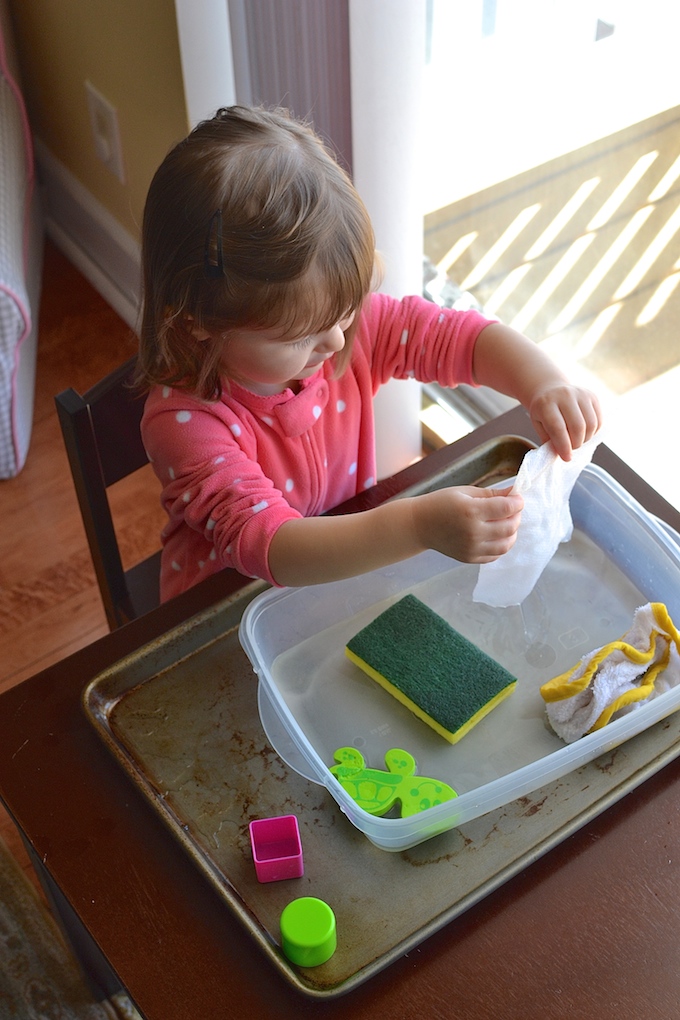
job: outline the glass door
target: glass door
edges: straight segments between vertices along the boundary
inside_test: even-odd
[[[607,407],[607,443],[675,505],[680,505],[680,479],[669,468],[664,439],[674,437],[678,419],[673,400],[680,386],[680,84],[673,51],[680,26],[680,6],[669,0],[470,0],[464,4],[432,0],[431,41],[426,77],[427,162],[425,248],[432,288],[452,301],[475,303],[543,345],[572,375],[599,391]],[[474,422],[503,408],[488,393],[433,394],[441,405],[473,407],[463,413]]]

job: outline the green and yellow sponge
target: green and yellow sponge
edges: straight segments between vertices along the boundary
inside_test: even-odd
[[[448,624],[445,620],[413,595],[406,595],[359,632],[348,642],[345,650],[348,657],[374,680],[450,743],[454,744],[514,690],[517,681],[507,670]]]

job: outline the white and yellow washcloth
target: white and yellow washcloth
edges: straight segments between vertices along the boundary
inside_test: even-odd
[[[663,603],[649,603],[636,610],[631,628],[620,640],[616,640],[583,656],[576,666],[546,683],[541,688],[550,724],[559,737],[569,744],[587,733],[603,727],[614,715],[621,716],[680,683],[680,636]]]

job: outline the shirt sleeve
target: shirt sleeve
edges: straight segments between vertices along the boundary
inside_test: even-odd
[[[391,378],[414,378],[422,382],[435,382],[451,388],[461,383],[477,386],[473,374],[473,353],[477,338],[483,329],[494,321],[473,310],[465,311],[444,308],[417,296],[413,296],[398,300],[383,294],[373,294],[363,312],[357,331],[357,341],[369,351],[374,392]]]
[[[252,439],[232,411],[220,403],[204,404],[172,389],[161,392],[160,388],[151,393],[147,401],[142,424],[142,435],[147,452],[163,488],[161,499],[169,519],[163,534],[164,544],[178,549],[177,569],[193,571],[193,563],[183,562],[188,557],[210,556],[215,568],[233,567],[248,576],[260,577],[273,583],[268,564],[269,547],[276,530],[287,520],[301,517],[266,475],[249,451]]]

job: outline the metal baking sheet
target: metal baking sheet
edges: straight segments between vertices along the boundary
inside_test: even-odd
[[[404,490],[392,498],[403,498],[453,485],[467,485],[490,486],[515,476],[525,454],[536,446],[526,438],[509,435],[488,440],[438,472],[432,473],[423,481]]]
[[[680,713],[670,717],[608,754],[564,778],[483,817],[401,853],[388,853],[375,847],[346,819],[325,788],[312,784],[287,767],[268,744],[258,717],[256,676],[238,641],[238,626],[245,605],[265,587],[259,581],[161,637],[96,677],[83,692],[84,709],[102,739],[275,967],[299,992],[321,999],[343,994],[382,970],[576,830],[680,753]],[[330,904],[337,918],[338,948],[333,957],[320,967],[305,969],[290,965],[280,949],[279,916],[287,903],[303,894],[317,896]],[[247,827],[253,819],[291,813],[298,817],[304,857],[304,875],[299,879],[263,884],[257,882]],[[504,465],[505,476],[515,474],[527,444],[515,448],[515,462]]]

